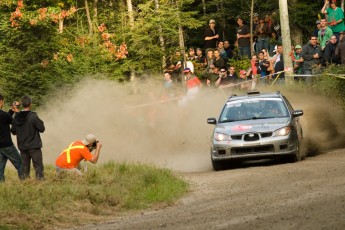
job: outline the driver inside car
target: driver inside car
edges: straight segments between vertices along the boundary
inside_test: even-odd
[[[265,106],[265,109],[263,115],[265,117],[273,117],[282,116],[282,113],[280,109],[276,103],[272,102],[267,102]]]

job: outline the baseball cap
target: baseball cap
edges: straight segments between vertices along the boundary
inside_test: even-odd
[[[214,19],[211,19],[209,22],[209,24],[214,23],[216,23]]]
[[[302,49],[301,45],[297,45],[296,44],[295,49]]]
[[[273,52],[275,53],[277,50],[277,45],[275,45]]]
[[[82,140],[82,142],[84,145],[88,145],[95,142],[96,140],[96,139],[95,135],[91,134],[89,134],[85,137],[86,138]]]
[[[320,22],[322,21],[318,20],[316,21],[316,25],[319,24],[320,24]]]
[[[241,70],[240,73],[242,75],[246,74],[246,71],[245,70]]]
[[[186,68],[182,71],[185,73],[187,73],[191,71],[190,68]]]

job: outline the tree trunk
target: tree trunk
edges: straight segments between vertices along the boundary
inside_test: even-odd
[[[253,32],[252,34],[253,28],[253,21],[254,5],[254,0],[252,0],[251,3],[251,7],[250,22],[250,46],[251,56],[255,55],[254,54],[253,39]],[[249,58],[251,58],[250,56]]]
[[[59,26],[58,32],[61,33],[63,33],[63,31],[64,19],[60,18],[59,18],[58,22]]]
[[[134,28],[134,14],[133,9],[132,0],[126,0],[127,4],[127,8],[129,21],[129,25],[131,30],[135,29]]]
[[[86,13],[88,23],[89,29],[89,36],[91,37],[93,34],[93,26],[90,14],[88,2],[87,0],[84,0]]]
[[[98,26],[98,0],[94,0],[93,9],[93,20],[95,25]]]
[[[203,16],[206,16],[206,5],[205,0],[202,0],[202,6],[203,12]]]
[[[163,53],[162,60],[162,68],[164,69],[166,67],[166,63],[165,48],[165,42],[163,36],[163,31],[161,25],[158,25],[159,36],[160,46]],[[155,6],[156,12],[158,12],[159,6],[159,0],[155,0]]]
[[[290,35],[289,18],[287,0],[280,0],[279,2],[280,16],[281,29],[282,35],[283,51],[284,59],[284,63],[285,77],[288,83],[294,82],[293,81],[293,67],[291,57],[290,59],[289,54],[291,50],[291,39]]]
[[[126,0],[127,4],[127,8],[129,21],[129,26],[131,31],[133,31],[134,27],[134,16],[132,0]],[[136,76],[135,74],[135,70],[133,69],[131,69],[130,72],[130,81],[134,81]],[[136,92],[136,89],[135,90]]]

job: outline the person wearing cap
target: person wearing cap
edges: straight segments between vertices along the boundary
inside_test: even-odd
[[[339,32],[345,30],[344,17],[344,13],[342,9],[336,6],[336,0],[326,0],[324,5],[322,9],[321,10],[322,13],[327,15],[328,26],[332,29],[334,35],[339,39]]]
[[[81,175],[83,175],[79,169],[79,163],[83,160],[88,161],[92,163],[97,163],[102,145],[96,138],[94,134],[89,134],[82,140],[77,140],[73,142],[63,150],[56,160],[55,164],[56,166],[56,170],[58,174],[65,171],[75,173]],[[95,149],[95,154],[90,153]]]
[[[44,122],[41,120],[35,112],[31,111],[32,104],[32,100],[30,96],[26,95],[22,97],[21,104],[23,108],[22,111],[18,112],[15,116],[12,123],[11,132],[12,134],[17,136],[17,145],[23,160],[23,179],[26,179],[30,177],[30,166],[32,161],[35,171],[35,175],[37,180],[44,180],[44,169],[42,153],[42,141],[40,136],[45,130]]]
[[[300,54],[301,54],[302,49],[301,45],[296,45],[294,48],[293,54],[291,58],[292,58],[294,71],[295,74],[302,74],[303,72],[303,59]],[[297,80],[300,78],[296,77],[295,80]]]
[[[242,17],[238,16],[236,20],[238,26],[236,29],[237,37],[237,42],[239,50],[239,54],[241,57],[245,57],[249,58],[251,56],[250,43],[250,39],[251,35],[250,30],[248,26],[244,24],[244,21]]]
[[[322,50],[324,50],[327,42],[328,42],[333,34],[333,32],[327,25],[326,19],[321,19],[320,22],[320,29],[318,33],[318,41]]]
[[[344,65],[345,65],[345,31],[341,31],[339,34],[340,38],[339,42],[336,48],[335,55],[341,59],[341,64]]]
[[[202,84],[200,80],[191,72],[190,68],[185,68],[183,72],[184,72],[185,79],[187,90],[187,96],[195,95],[199,90],[202,86]]]
[[[205,30],[204,37],[204,48],[206,52],[207,50],[208,49],[215,49],[217,46],[218,41],[219,37],[218,31],[216,29],[216,23],[214,19],[211,19],[209,22],[209,27]]]
[[[320,20],[317,20],[315,23],[316,27],[313,32],[313,35],[317,37],[318,37],[318,33],[321,27]]]

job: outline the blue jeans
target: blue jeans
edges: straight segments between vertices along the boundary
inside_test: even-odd
[[[256,51],[257,55],[264,47],[267,50],[269,50],[269,38],[258,38],[256,44]]]
[[[4,175],[5,167],[8,159],[13,164],[16,169],[18,173],[18,177],[21,179],[23,179],[23,175],[22,158],[14,145],[10,145],[12,146],[1,148],[0,149],[0,181],[4,181],[5,179]]]
[[[251,55],[250,48],[250,46],[245,46],[247,47],[239,47],[239,51],[240,51],[239,55],[242,57],[248,56],[246,57],[250,59]]]

